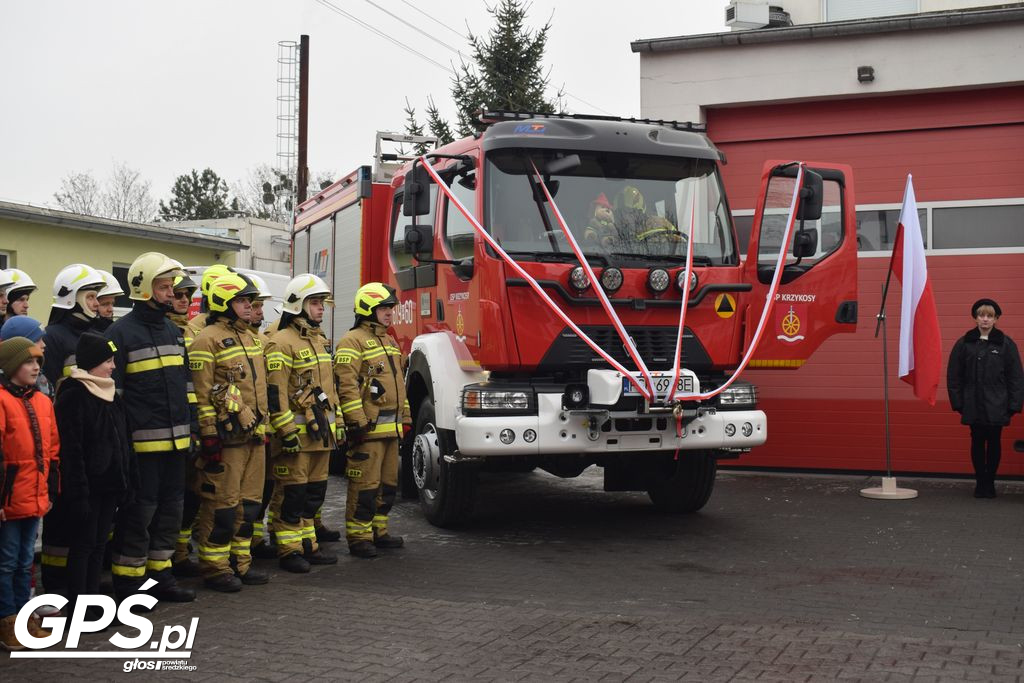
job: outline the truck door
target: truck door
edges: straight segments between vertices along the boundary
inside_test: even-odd
[[[849,166],[814,162],[805,164],[804,196],[821,191],[821,218],[800,220],[798,215],[786,254],[780,283],[759,344],[749,367],[774,368],[798,368],[827,339],[834,334],[855,332],[857,320],[857,250],[855,205],[852,170]],[[744,270],[744,278],[754,286],[746,297],[745,348],[749,347],[766,303],[792,199],[798,168],[796,163],[769,161],[764,164],[760,198],[756,208]],[[821,177],[820,191],[808,186],[816,180],[811,173]]]
[[[433,295],[437,279],[437,264],[418,261],[406,248],[405,237],[406,226],[412,223],[412,218],[403,215],[404,190],[399,187],[393,197],[390,216],[389,245],[390,284],[397,289],[399,304],[395,309],[393,327],[400,343],[407,352],[410,341],[423,332],[433,318]],[[429,214],[416,216],[416,224],[434,226],[437,200],[437,185],[431,185],[429,189]],[[432,240],[430,248],[419,256],[427,258],[434,258]]]

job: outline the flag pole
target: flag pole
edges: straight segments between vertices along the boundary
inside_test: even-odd
[[[898,487],[892,472],[890,414],[889,405],[887,335],[886,317],[885,308],[893,270],[893,263],[896,251],[896,245],[902,246],[901,238],[903,230],[902,221],[898,227],[897,234],[881,298],[880,308],[876,318],[875,338],[877,339],[880,329],[882,334],[882,355],[885,437],[886,465],[886,476],[882,477],[882,486],[865,488],[860,491],[860,495],[867,498],[889,500],[903,500],[915,498],[919,493],[915,490]]]

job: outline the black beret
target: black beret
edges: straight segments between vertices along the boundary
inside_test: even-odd
[[[972,305],[971,312],[972,317],[977,317],[977,312],[980,307],[985,306],[991,306],[995,313],[996,317],[1001,317],[1002,313],[1000,306],[993,300],[988,298],[983,298],[978,300]]]

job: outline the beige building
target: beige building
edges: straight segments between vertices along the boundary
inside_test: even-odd
[[[133,260],[144,251],[159,251],[187,265],[236,264],[239,252],[247,249],[238,239],[207,235],[160,226],[111,220],[22,204],[0,202],[0,268],[16,267],[26,272],[40,288],[31,296],[29,315],[45,324],[50,311],[53,281],[60,269],[69,264],[78,262],[111,272],[117,277],[126,291],[126,272]],[[118,307],[128,308],[131,302],[125,297],[118,301]]]

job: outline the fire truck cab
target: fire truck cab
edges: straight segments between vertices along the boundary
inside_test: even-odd
[[[658,508],[678,512],[701,509],[713,491],[718,459],[738,457],[768,439],[768,418],[757,406],[757,388],[735,377],[738,367],[797,369],[830,335],[856,330],[856,249],[853,180],[849,166],[811,162],[766,162],[752,233],[739,243],[718,169],[725,159],[698,126],[690,123],[487,111],[483,133],[390,165],[378,142],[377,167],[360,169],[299,207],[295,236],[296,273],[315,260],[300,253],[304,230],[331,220],[335,258],[322,257],[335,284],[334,342],[351,322],[350,296],[362,281],[381,280],[399,292],[393,332],[410,358],[406,380],[416,435],[402,451],[402,492],[417,496],[429,521],[442,527],[457,524],[471,514],[478,472],[540,468],[559,477],[575,477],[594,464],[603,468],[606,491],[645,490]],[[680,329],[682,297],[688,297],[684,326]],[[681,371],[673,373],[679,340]],[[667,400],[675,378],[678,398]]]

